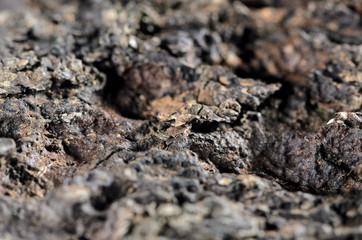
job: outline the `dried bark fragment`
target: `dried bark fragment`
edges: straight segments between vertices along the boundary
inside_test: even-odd
[[[178,150],[189,149],[199,154],[200,158],[215,165],[220,171],[233,172],[239,172],[244,168],[248,169],[252,156],[246,136],[252,132],[247,126],[243,127],[243,123],[241,120],[247,117],[249,109],[256,109],[273,93],[280,87],[276,84],[268,85],[248,79],[240,79],[220,68],[200,68],[196,70],[200,78],[195,82],[196,86],[190,93],[191,97],[187,98],[189,103],[172,114],[163,122],[158,125],[159,131],[154,133],[148,138],[140,142],[139,148],[143,149],[147,149],[153,146],[157,146],[163,149],[174,149]],[[240,128],[231,129],[232,125],[242,125]],[[246,126],[249,121],[246,119]]]

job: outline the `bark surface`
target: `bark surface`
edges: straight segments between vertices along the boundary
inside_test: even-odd
[[[362,5],[359,0],[331,1],[242,0],[238,1],[200,0],[105,1],[91,0],[1,0],[0,8],[0,239],[246,239],[362,239]]]

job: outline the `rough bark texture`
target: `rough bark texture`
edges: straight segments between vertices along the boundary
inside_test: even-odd
[[[106,1],[90,0],[79,1],[57,0],[1,0],[0,8],[0,239],[213,239],[217,240],[255,238],[262,239],[362,239],[362,64],[362,4],[360,0],[332,1],[243,0],[239,1],[199,0]]]

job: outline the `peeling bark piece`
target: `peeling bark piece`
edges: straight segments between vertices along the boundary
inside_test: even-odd
[[[247,109],[255,109],[266,99],[280,88],[280,84],[271,84],[267,85],[261,82],[249,79],[245,79],[239,78],[232,74],[228,73],[225,69],[218,67],[208,68],[210,67],[199,67],[200,80],[196,84],[196,101],[202,104],[219,106],[221,104],[230,99],[237,101],[243,107]]]
[[[21,89],[19,87],[13,86],[15,85],[14,82],[17,77],[17,74],[5,71],[1,71],[0,74],[0,94],[3,96],[5,96],[9,94],[17,94],[21,93]]]
[[[138,147],[142,149],[148,149],[152,146],[157,146],[163,149],[170,150],[182,150],[186,148],[196,152],[203,161],[212,163],[222,172],[229,172],[240,173],[246,169],[250,169],[250,164],[252,157],[252,151],[250,150],[249,137],[252,131],[246,124],[254,125],[254,127],[261,128],[257,122],[260,119],[250,120],[246,117],[249,109],[256,109],[271,95],[279,89],[280,84],[272,84],[268,85],[260,82],[249,79],[241,79],[227,72],[224,68],[203,66],[195,69],[199,76],[199,80],[194,82],[196,86],[190,93],[195,99],[189,102],[172,114],[164,121],[158,124],[159,131],[138,143]],[[236,130],[231,126],[239,126]],[[256,121],[255,125],[251,124],[252,121]]]
[[[13,95],[17,95],[25,92],[30,91],[35,93],[40,91],[44,91],[50,88],[52,84],[50,80],[50,75],[46,70],[45,66],[35,67],[39,62],[32,51],[28,53],[23,53],[23,59],[15,58],[4,58],[2,61],[2,65],[0,65],[0,95],[4,96]]]

